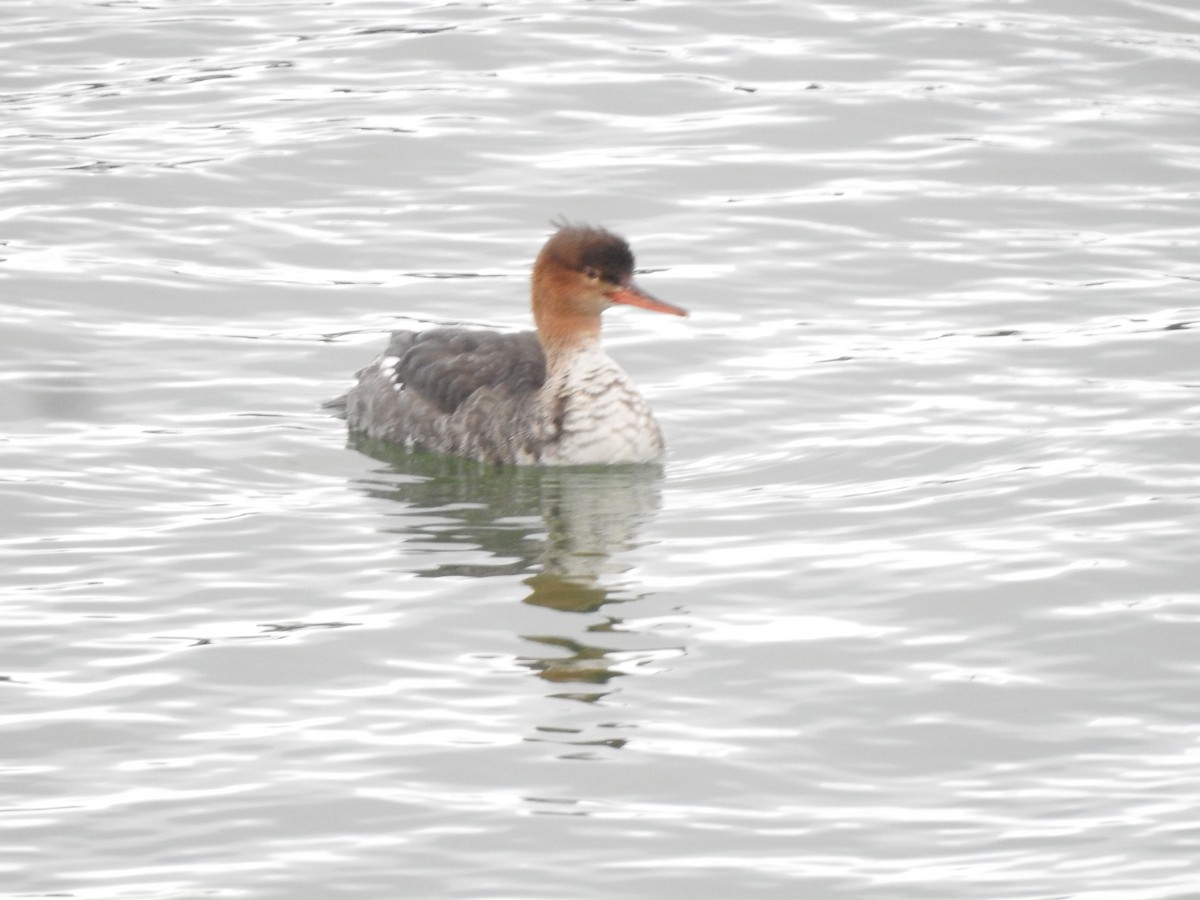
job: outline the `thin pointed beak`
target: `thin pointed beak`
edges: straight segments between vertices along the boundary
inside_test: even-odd
[[[689,315],[687,310],[662,301],[643,291],[633,283],[630,282],[607,295],[612,302],[634,306],[657,312],[670,314],[685,317]]]

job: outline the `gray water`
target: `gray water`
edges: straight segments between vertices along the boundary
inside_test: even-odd
[[[1196,534],[1200,524],[1200,205],[1200,13],[1183,1],[836,4],[501,0],[493,3],[59,2],[0,5],[0,699],[0,897],[519,900],[610,897],[1151,900],[1200,897],[1200,584]],[[510,471],[353,445],[323,402],[343,392],[393,328],[440,321],[527,327],[527,267],[557,216],[607,225],[631,239],[647,289],[693,311],[686,321],[629,310],[609,313],[605,342],[654,405],[670,446],[664,470]]]

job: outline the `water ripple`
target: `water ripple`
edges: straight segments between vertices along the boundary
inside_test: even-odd
[[[78,898],[632,896],[718,895],[1181,900],[1194,894],[1195,637],[1196,395],[1196,12],[1167,2],[1102,3],[1083,18],[1063,5],[805,6],[758,0],[737,7],[660,2],[382,8],[351,0],[322,5],[260,0],[234,8],[188,1],[161,8],[123,2],[10,14],[0,43],[3,326],[0,599],[6,615],[4,821],[15,852],[2,866],[7,897],[69,893]],[[613,314],[605,340],[654,405],[671,447],[665,472],[507,472],[353,444],[321,403],[342,393],[391,328],[451,321],[527,328],[527,266],[552,217],[605,222],[631,237],[650,289],[694,311],[686,322]]]

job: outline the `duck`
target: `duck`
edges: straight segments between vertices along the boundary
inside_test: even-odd
[[[562,223],[548,239],[532,265],[531,306],[536,330],[513,333],[458,327],[394,332],[384,352],[357,374],[357,383],[344,398],[349,431],[384,443],[500,465],[576,466],[657,463],[664,457],[664,436],[648,405],[625,372],[601,347],[601,315],[616,304],[685,317],[688,311],[654,297],[633,281],[635,258],[625,239],[601,227]]]

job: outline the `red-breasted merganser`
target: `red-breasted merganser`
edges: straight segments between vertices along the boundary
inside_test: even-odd
[[[615,303],[686,317],[687,311],[652,297],[633,283],[634,256],[625,240],[601,228],[569,225],[560,228],[547,242],[535,261],[532,274],[532,309],[537,331],[511,334],[453,328],[394,333],[384,354],[358,374],[359,382],[345,398],[349,429],[386,442],[500,464],[578,465],[655,462],[664,452],[662,434],[649,408],[624,372],[600,347],[601,313]]]

